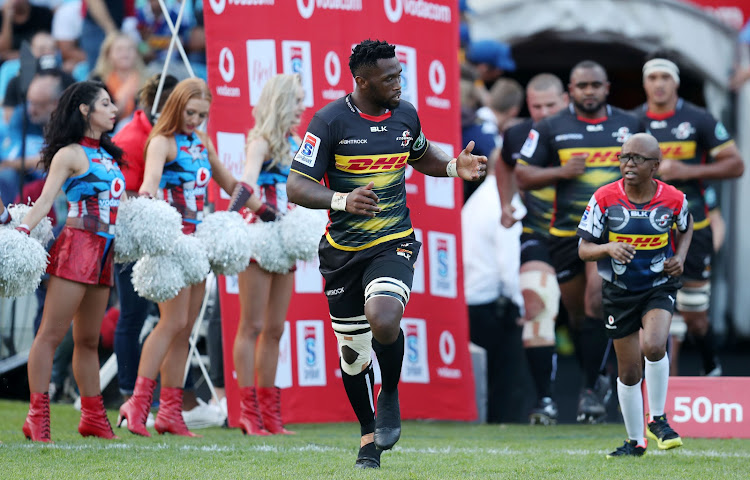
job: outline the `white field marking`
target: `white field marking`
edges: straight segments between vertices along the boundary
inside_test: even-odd
[[[172,445],[165,443],[142,445],[123,443],[113,443],[106,445],[80,445],[63,443],[47,445],[41,445],[27,442],[20,444],[4,444],[0,449],[27,449],[44,448],[68,451],[115,450],[158,451],[173,449],[181,451],[214,453],[233,452],[252,452],[275,453],[302,452],[349,452],[355,449],[312,444],[292,447],[282,447],[264,444],[260,445],[249,445],[242,447],[216,445]],[[535,449],[522,450],[506,448],[495,449],[491,448],[457,448],[453,447],[437,448],[427,448],[395,447],[392,452],[397,453],[430,455],[461,454],[476,454],[502,456],[531,454],[542,452]],[[668,452],[653,448],[648,450],[648,455],[675,455],[699,458],[733,458],[750,459],[750,452],[725,452],[714,450],[693,450],[682,448],[673,449]],[[605,455],[609,450],[567,449],[552,450],[544,449],[545,453],[573,455]]]

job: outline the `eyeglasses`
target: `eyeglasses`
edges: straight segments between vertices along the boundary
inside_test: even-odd
[[[635,154],[617,154],[620,163],[624,165],[625,164],[632,160],[635,165],[642,165],[645,161],[650,160],[658,160],[658,157],[645,157],[641,155]]]

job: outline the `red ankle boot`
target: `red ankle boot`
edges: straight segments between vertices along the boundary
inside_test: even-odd
[[[253,385],[248,387],[240,387],[241,407],[241,416],[239,421],[240,427],[245,435],[256,435],[263,436],[271,434],[263,427],[263,420],[260,413],[256,392],[256,389]]]
[[[90,436],[94,436],[106,439],[118,439],[118,437],[114,434],[105,410],[102,395],[90,397],[81,397],[81,418],[78,429],[79,433],[85,437]]]
[[[189,431],[185,423],[182,415],[183,393],[183,388],[176,388],[162,387],[160,394],[160,407],[155,422],[155,428],[159,434],[170,433],[174,435],[193,437],[200,437],[202,436]]]
[[[281,392],[279,388],[275,387],[258,387],[257,390],[260,409],[265,429],[272,434],[295,434],[295,432],[285,429],[282,423],[281,412]]]
[[[27,439],[38,442],[52,443],[50,429],[50,420],[49,395],[46,393],[31,393],[29,411],[23,426],[23,432]]]
[[[125,418],[127,421],[127,427],[130,432],[139,435],[150,437],[150,433],[146,430],[146,423],[151,405],[154,390],[157,381],[141,376],[137,377],[133,394],[128,401],[120,407],[117,426],[120,427]]]

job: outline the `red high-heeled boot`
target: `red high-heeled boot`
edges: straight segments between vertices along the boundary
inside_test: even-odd
[[[138,376],[136,380],[134,391],[129,400],[120,407],[117,425],[120,427],[125,418],[127,421],[127,427],[130,432],[139,435],[150,437],[150,433],[146,430],[146,423],[151,405],[154,390],[156,386],[156,381],[145,377]]]
[[[160,393],[160,407],[156,418],[154,427],[159,434],[170,433],[174,435],[193,437],[202,437],[200,435],[190,432],[185,423],[182,415],[183,393],[183,388],[166,387],[162,387]]]
[[[103,402],[103,397],[99,395],[90,397],[81,397],[81,419],[78,428],[79,433],[84,437],[91,436],[107,439],[119,439],[114,433],[106,413]]]
[[[296,432],[290,431],[284,428],[281,416],[281,392],[279,388],[275,387],[257,387],[259,405],[265,429],[274,434],[295,434]]]
[[[255,435],[264,436],[270,434],[264,427],[257,400],[256,390],[254,386],[240,387],[241,409],[241,416],[239,422],[240,427],[245,435]]]
[[[50,428],[50,419],[49,396],[47,392],[43,393],[31,393],[29,411],[23,426],[23,432],[27,439],[38,442],[52,443]]]

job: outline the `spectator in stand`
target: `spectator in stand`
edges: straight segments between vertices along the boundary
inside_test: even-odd
[[[19,194],[19,183],[21,172],[21,143],[25,141],[25,149],[23,166],[26,182],[32,182],[43,178],[42,168],[39,164],[40,158],[40,152],[43,146],[43,130],[49,121],[51,114],[56,108],[60,97],[64,89],[70,84],[61,71],[52,69],[38,72],[31,81],[27,94],[28,122],[25,140],[22,136],[22,112],[20,108],[16,109],[8,127],[8,134],[3,140],[0,150],[0,195],[11,201],[15,201]]]
[[[136,10],[136,14],[138,22],[138,30],[143,40],[142,46],[145,50],[144,57],[151,71],[162,71],[167,55],[172,33],[167,20],[161,8],[158,0],[148,0],[139,5]],[[179,39],[185,48],[186,52],[189,51],[192,30],[195,25],[195,18],[192,5],[189,1],[186,7],[179,28]],[[179,78],[187,78],[188,73],[180,57],[176,45],[169,63],[169,72]],[[173,0],[165,1],[172,24],[176,23],[179,13],[181,2]]]
[[[462,142],[465,144],[472,140],[476,143],[473,151],[477,155],[481,155],[489,157],[496,147],[493,135],[484,131],[482,127],[482,122],[477,116],[477,110],[480,106],[479,88],[470,80],[461,79],[460,83],[461,101],[461,112]],[[480,183],[477,181],[463,181],[464,189],[464,202],[468,199]]]
[[[63,62],[63,69],[71,73],[78,81],[88,76],[89,69],[86,54],[79,46],[79,41],[81,37],[83,25],[82,8],[82,0],[72,0],[66,1],[55,10],[53,15],[51,33],[61,53]]]
[[[480,79],[488,89],[506,72],[511,72],[516,70],[516,64],[512,57],[510,46],[501,42],[490,40],[471,42],[466,52],[466,59],[472,64],[476,66]]]
[[[118,120],[129,119],[135,109],[135,102],[138,89],[142,83],[145,69],[141,58],[137,50],[136,42],[129,36],[123,33],[115,33],[107,36],[102,44],[96,66],[92,73],[92,78],[102,81],[111,93],[114,101],[118,108]]]
[[[28,0],[5,0],[0,16],[0,57],[4,60],[18,57],[21,45],[24,40],[30,42],[33,36],[39,31],[50,32],[52,24],[52,11],[45,7],[31,5]]]
[[[516,81],[512,79],[500,78],[492,87],[489,92],[488,100],[486,105],[478,109],[477,115],[483,122],[483,131],[493,134],[497,148],[502,148],[504,132],[513,125],[520,122],[518,118],[524,98],[524,94],[523,87]]]
[[[84,10],[82,31],[80,39],[80,47],[86,54],[90,72],[94,70],[99,55],[100,47],[104,41],[106,36],[124,29],[124,22],[127,17],[135,17],[135,0],[84,0],[83,11]]]

